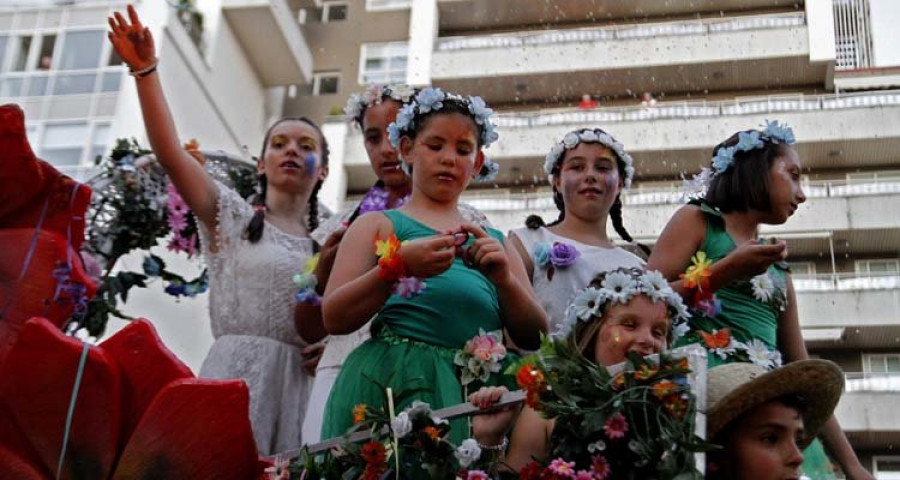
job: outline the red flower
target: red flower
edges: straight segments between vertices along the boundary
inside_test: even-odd
[[[605,421],[603,429],[608,438],[613,439],[619,439],[625,437],[629,429],[628,423],[625,417],[620,413],[616,413]]]
[[[519,371],[516,376],[518,385],[522,388],[526,390],[526,405],[537,410],[540,394],[545,391],[547,387],[543,373],[532,365],[526,363]]]
[[[265,464],[259,461],[248,417],[249,394],[243,381],[202,380],[194,378],[189,369],[167,350],[147,320],[136,320],[101,344],[88,350],[73,417],[67,449],[60,477],[101,479],[124,478],[263,478]],[[70,398],[83,347],[80,341],[64,336],[49,320],[33,319],[24,325],[17,341],[0,367],[0,460],[6,478],[53,478],[56,474]]]
[[[360,454],[364,461],[370,466],[383,465],[387,459],[385,446],[381,443],[376,441],[370,441],[363,446],[360,451]]]
[[[592,459],[591,471],[593,474],[595,479],[600,480],[605,480],[609,476],[611,472],[611,468],[608,461],[604,456],[600,455],[595,455]]]
[[[520,480],[541,480],[541,474],[543,469],[539,463],[535,461],[531,461],[519,470]]]

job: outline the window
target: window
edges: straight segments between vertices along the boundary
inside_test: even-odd
[[[102,74],[101,89],[102,92],[118,92],[121,84],[122,72],[118,71],[114,71],[112,72],[105,72]]]
[[[895,274],[900,273],[900,260],[896,259],[873,259],[871,260],[862,260],[856,261],[856,272],[864,274]]]
[[[41,40],[38,56],[36,60],[35,69],[40,70],[50,70],[52,66],[54,49],[56,42],[56,35],[45,35]]]
[[[879,480],[900,480],[900,457],[880,456],[876,456],[873,458],[875,467],[873,473]]]
[[[4,64],[6,47],[8,43],[8,38],[10,37],[4,36],[0,36],[0,72],[4,71],[3,70]]]
[[[407,58],[408,44],[404,42],[376,44],[363,44],[361,52],[359,83],[363,85],[370,83],[401,83],[406,81]]]
[[[49,77],[45,74],[42,75],[32,76],[26,93],[26,96],[32,97],[37,96],[42,96],[46,95],[48,82]]]
[[[91,149],[88,160],[92,162],[99,156],[103,156],[107,154],[109,149],[110,124],[104,123],[99,123],[94,126],[94,131],[92,136]]]
[[[94,72],[87,74],[76,74],[58,75],[55,80],[53,91],[53,95],[80,94],[84,94],[93,93],[96,76]]]
[[[794,277],[807,276],[811,276],[816,274],[815,263],[811,262],[790,262],[790,266],[791,272]]]
[[[313,83],[312,94],[317,96],[320,95],[329,95],[338,93],[340,75],[337,73],[316,73],[313,77]]]
[[[366,10],[369,11],[396,10],[409,8],[411,4],[411,0],[366,0]]]
[[[860,183],[872,181],[895,181],[900,180],[900,170],[890,170],[888,171],[860,172],[847,173],[847,180],[850,182],[860,182]]]
[[[16,37],[16,41],[13,50],[13,62],[11,70],[16,71],[24,71],[26,67],[32,40],[32,36],[22,36]]]
[[[11,77],[3,80],[0,84],[0,98],[4,98],[17,97],[21,96],[21,92],[23,83],[23,79],[20,77]]]
[[[45,126],[41,148],[41,157],[57,166],[76,166],[80,163],[83,151],[83,145],[88,135],[88,128],[86,122],[51,124]]]
[[[863,367],[866,373],[900,373],[900,354],[863,354]]]
[[[59,63],[58,70],[90,69],[97,68],[100,63],[100,53],[103,47],[104,35],[104,31],[79,31],[75,32],[66,32],[64,46]]]
[[[341,2],[327,2],[323,4],[322,11],[322,23],[325,23],[339,21],[343,21],[347,19],[348,9],[348,4]]]

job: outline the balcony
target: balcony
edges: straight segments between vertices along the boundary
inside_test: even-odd
[[[900,397],[900,375],[894,374],[864,373],[847,373],[844,393],[835,412],[836,417],[855,449],[876,448],[884,448],[897,444],[900,439],[900,418],[896,414],[897,401]]]
[[[296,20],[296,12],[292,11],[286,0],[223,0],[222,7],[223,13],[248,59],[265,87],[307,83],[311,82],[313,66],[312,54]]]
[[[504,29],[516,27],[529,27],[534,28],[549,24],[587,22],[606,20],[701,14],[720,14],[724,11],[731,12],[760,9],[793,8],[797,2],[793,0],[670,0],[663,2],[656,0],[632,0],[628,2],[586,2],[582,1],[524,2],[517,0],[438,0],[440,31],[462,31]]]
[[[494,104],[576,98],[586,92],[593,95],[627,97],[634,92],[650,91],[683,92],[728,91],[777,87],[824,85],[827,78],[828,62],[810,62],[809,31],[803,12],[787,13],[583,28],[438,38],[432,60],[432,83],[451,91],[480,94]]]

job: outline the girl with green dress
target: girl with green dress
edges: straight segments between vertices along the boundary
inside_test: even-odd
[[[387,130],[413,180],[410,200],[400,209],[364,214],[350,226],[339,248],[323,302],[323,321],[328,334],[347,334],[363,326],[373,315],[372,336],[347,358],[330,395],[323,423],[322,439],[339,436],[353,426],[354,408],[360,405],[382,409],[386,386],[395,392],[416,391],[394,406],[397,411],[419,399],[437,409],[465,401],[461,375],[454,359],[467,342],[481,333],[505,329],[516,344],[525,348],[538,348],[541,333],[547,331],[547,316],[537,302],[521,260],[497,230],[465,222],[458,208],[458,198],[470,181],[480,170],[485,160],[481,150],[498,138],[489,119],[492,112],[479,97],[464,98],[427,87],[402,108]],[[452,427],[453,440],[458,442],[466,436],[465,420]]]
[[[785,363],[808,358],[799,323],[796,297],[785,260],[787,253],[785,241],[759,241],[758,229],[761,224],[784,224],[806,199],[800,184],[801,163],[796,151],[790,146],[794,141],[793,130],[776,122],[767,122],[764,129],[738,132],[714,148],[712,164],[688,183],[705,194],[677,211],[662,233],[648,262],[647,268],[661,271],[692,308],[691,330],[676,346],[696,342],[708,347],[710,367],[738,361],[751,362],[768,369],[775,369]],[[849,479],[875,479],[861,464],[833,415],[826,423],[820,436]],[[821,444],[818,440],[805,451],[804,473],[815,480],[835,478]]]

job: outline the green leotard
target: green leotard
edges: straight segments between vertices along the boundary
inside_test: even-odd
[[[406,399],[395,407],[397,412],[416,400],[428,402],[434,410],[465,401],[459,368],[453,362],[454,355],[481,329],[487,332],[503,329],[501,313],[496,289],[492,282],[479,272],[464,265],[458,256],[449,269],[440,275],[427,278],[425,290],[409,300],[393,294],[378,313],[372,325],[373,337],[351,353],[345,362],[329,398],[324,417],[322,439],[340,436],[352,426],[352,408],[361,403],[380,409],[384,401],[384,392],[375,382],[391,387],[394,393],[411,388],[426,388],[423,392]],[[399,211],[394,210],[382,212],[392,221],[395,234],[401,242],[435,235],[436,231]],[[468,436],[466,420],[451,421],[452,439],[458,443]],[[504,234],[488,227],[488,234],[502,242]],[[498,379],[493,378],[487,383],[496,384]]]

